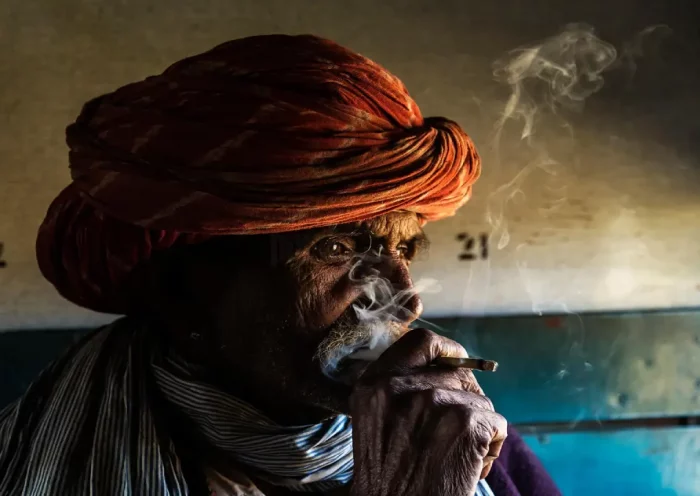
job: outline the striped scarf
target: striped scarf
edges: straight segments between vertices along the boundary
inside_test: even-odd
[[[205,441],[223,453],[251,475],[276,485],[299,491],[322,492],[350,483],[353,471],[351,422],[347,416],[338,416],[315,425],[299,426],[280,426],[250,405],[194,378],[189,367],[177,358],[162,356],[142,328],[123,319],[90,335],[45,370],[20,399],[0,412],[0,496],[124,496],[187,496],[199,494],[182,458],[188,448],[172,435],[177,429],[167,429],[169,413],[176,410],[191,423]],[[480,481],[476,496],[493,496],[485,481]],[[205,467],[195,467],[200,474]]]
[[[353,477],[353,463],[352,429],[349,417],[341,415],[317,424],[300,426],[280,426],[249,404],[225,393],[215,387],[194,380],[190,374],[191,367],[174,358],[167,358],[168,367],[154,366],[155,378],[159,388],[170,403],[178,407],[194,424],[206,441],[224,453],[232,454],[237,463],[254,469],[254,474],[272,484],[306,492],[313,491],[322,492],[347,484]]]

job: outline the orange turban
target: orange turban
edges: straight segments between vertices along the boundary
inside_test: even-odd
[[[400,80],[374,62],[330,41],[313,36],[268,35],[230,41],[202,54],[177,62],[160,75],[123,87],[86,104],[76,122],[67,128],[72,183],[55,199],[39,232],[37,250],[40,269],[64,297],[86,308],[111,313],[128,313],[130,295],[138,286],[131,276],[135,266],[148,260],[154,252],[182,243],[196,243],[215,235],[278,233],[360,221],[398,210],[415,211],[424,222],[450,216],[467,201],[481,166],[472,141],[455,122],[442,118],[424,118]]]

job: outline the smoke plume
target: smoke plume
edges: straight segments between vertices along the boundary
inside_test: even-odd
[[[502,151],[505,134],[513,131],[524,146],[518,149],[526,161],[509,181],[494,190],[489,196],[486,217],[492,228],[491,236],[499,250],[504,248],[511,242],[505,212],[508,204],[518,197],[525,197],[523,184],[534,172],[541,172],[549,176],[555,176],[560,162],[548,153],[547,147],[536,137],[537,124],[554,124],[546,121],[556,119],[555,123],[562,129],[571,133],[571,129],[561,114],[562,110],[581,111],[587,98],[600,91],[604,84],[603,74],[612,67],[617,58],[617,51],[614,46],[596,36],[592,27],[581,24],[570,24],[560,33],[535,44],[516,49],[494,63],[494,77],[496,81],[509,87],[510,94],[495,125],[492,147],[494,158],[492,167],[504,168]],[[550,211],[565,200],[564,191],[559,191],[556,199],[544,208]]]
[[[587,100],[603,89],[606,73],[618,69],[633,74],[636,69],[636,61],[642,56],[644,44],[652,34],[669,34],[669,27],[661,25],[647,27],[623,45],[620,53],[611,43],[600,38],[591,26],[580,24],[568,24],[560,33],[538,42],[511,51],[493,64],[493,75],[497,82],[508,87],[509,95],[495,123],[488,162],[490,168],[512,178],[496,188],[489,194],[486,211],[486,219],[491,228],[489,243],[501,251],[512,242],[506,211],[517,202],[522,203],[517,207],[532,209],[543,218],[547,218],[566,202],[568,185],[563,181],[561,171],[575,168],[579,157],[573,156],[574,130],[568,117],[574,112],[583,112]],[[522,260],[516,264],[529,293],[532,285],[525,278],[528,268]],[[538,198],[527,197],[527,180],[538,183]],[[534,312],[538,306],[535,295],[531,294]],[[518,243],[516,252],[527,246]]]
[[[335,376],[344,360],[348,358],[363,361],[374,361],[405,332],[405,322],[416,318],[406,306],[410,299],[419,294],[429,291],[439,291],[440,287],[435,280],[425,279],[419,280],[410,288],[398,289],[375,268],[385,256],[380,249],[358,255],[349,276],[351,281],[359,286],[361,295],[352,306],[351,311],[337,322],[319,347],[317,355],[324,373],[330,377]]]

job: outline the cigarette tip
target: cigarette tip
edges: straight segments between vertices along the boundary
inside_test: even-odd
[[[483,360],[483,366],[482,370],[487,371],[495,372],[498,368],[498,362],[490,360]]]

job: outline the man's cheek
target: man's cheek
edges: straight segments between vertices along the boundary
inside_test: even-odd
[[[346,279],[342,279],[334,285],[318,289],[318,306],[317,317],[318,327],[324,328],[334,323],[342,316],[349,312],[352,313],[352,307],[363,294],[362,288]]]

